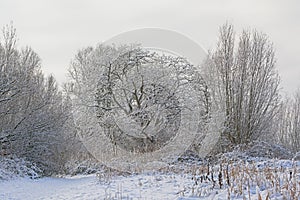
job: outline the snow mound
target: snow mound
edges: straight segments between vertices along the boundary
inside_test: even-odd
[[[281,146],[276,144],[270,144],[266,142],[262,141],[257,141],[248,149],[244,152],[249,156],[254,157],[260,157],[274,159],[289,159],[293,158],[293,154],[288,150]]]
[[[0,180],[7,180],[19,177],[28,177],[33,179],[38,178],[39,178],[42,171],[33,163],[25,160],[25,159],[14,157],[0,157]]]

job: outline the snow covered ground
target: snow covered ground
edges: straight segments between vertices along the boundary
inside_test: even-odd
[[[197,197],[187,190],[194,184],[192,180],[185,176],[175,175],[150,175],[145,174],[126,177],[120,177],[112,179],[111,182],[104,183],[98,180],[95,175],[89,176],[78,176],[70,178],[45,178],[33,180],[24,178],[0,183],[0,199],[26,199],[30,200],[35,199],[197,199]],[[203,199],[227,199],[227,192],[225,189],[212,191]]]
[[[263,200],[268,196],[272,199],[299,199],[300,191],[300,162],[295,162],[284,160],[273,160],[271,161],[260,161],[253,164],[245,163],[247,164],[236,163],[226,164],[229,168],[229,178],[226,177],[226,169],[224,166],[221,171],[223,172],[221,180],[219,176],[220,169],[219,165],[213,166],[210,170],[210,174],[213,172],[214,181],[211,180],[211,175],[207,176],[206,166],[202,166],[195,165],[185,166],[183,171],[177,170],[184,168],[176,166],[168,169],[162,172],[147,173],[125,176],[111,176],[108,174],[98,174],[59,178],[42,178],[38,179],[18,178],[4,181],[0,181],[0,199],[74,199],[177,199],[229,199],[245,199],[257,199],[260,194]],[[230,186],[226,185],[227,180],[230,182]],[[219,179],[223,184],[220,188]],[[293,198],[290,196],[294,194]]]

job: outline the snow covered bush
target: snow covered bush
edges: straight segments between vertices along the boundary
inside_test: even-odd
[[[42,170],[37,167],[36,164],[26,160],[27,159],[19,158],[15,157],[17,156],[13,156],[11,157],[0,157],[0,180],[8,180],[13,178],[22,177],[27,177],[32,178],[32,179],[41,177],[42,171]]]

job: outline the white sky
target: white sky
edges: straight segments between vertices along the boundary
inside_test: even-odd
[[[117,34],[137,28],[156,27],[177,31],[193,39],[206,49],[215,48],[218,32],[218,27],[227,21],[234,23],[237,33],[243,28],[255,28],[267,34],[274,43],[276,50],[278,70],[281,76],[283,92],[293,93],[300,85],[300,1],[294,0],[251,0],[247,1],[239,0],[215,0],[209,1],[193,0],[105,0],[16,0],[0,0],[0,28],[12,21],[17,30],[19,41],[19,46],[29,45],[38,53],[42,60],[44,73],[53,73],[60,84],[66,80],[66,74],[70,61],[78,50],[90,45],[95,45]]]

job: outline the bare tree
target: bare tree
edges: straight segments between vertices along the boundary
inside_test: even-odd
[[[247,143],[270,131],[272,118],[276,115],[279,102],[279,77],[275,69],[275,62],[274,49],[267,36],[256,31],[243,31],[238,40],[238,45],[235,45],[235,35],[233,26],[229,24],[225,24],[220,29],[219,43],[215,51],[211,54],[209,59],[205,64],[203,70],[210,89],[215,106],[225,115],[224,124],[224,128],[221,135],[228,140],[231,144],[235,144]]]

